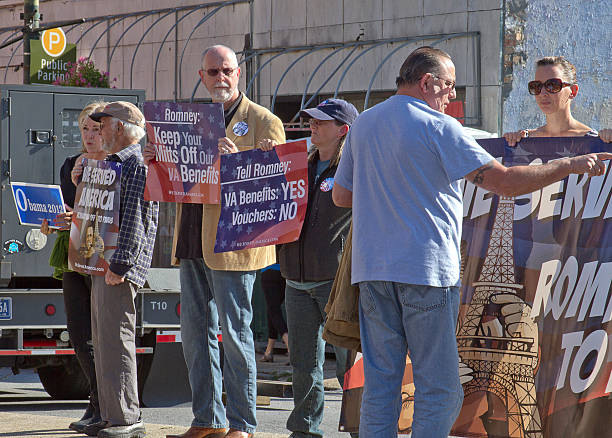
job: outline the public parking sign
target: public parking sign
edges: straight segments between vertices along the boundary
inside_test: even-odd
[[[11,186],[19,221],[21,225],[40,226],[45,218],[51,225],[57,214],[65,212],[65,208],[60,186],[56,185],[50,185],[27,183],[12,182]]]
[[[41,39],[42,47],[46,54],[52,57],[57,57],[61,55],[66,48],[66,36],[61,28],[55,28],[43,31],[41,35]]]
[[[59,79],[63,79],[69,68],[69,63],[76,63],[76,45],[67,43],[66,35],[61,28],[54,28],[42,32],[40,40],[30,40],[30,47],[31,52],[30,63],[30,83],[50,84]]]

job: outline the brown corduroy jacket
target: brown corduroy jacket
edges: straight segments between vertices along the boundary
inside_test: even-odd
[[[361,347],[359,327],[359,287],[351,284],[352,223],[351,223],[344,250],[334,281],[328,302],[325,308],[327,315],[322,338],[334,345],[354,350],[361,351]]]

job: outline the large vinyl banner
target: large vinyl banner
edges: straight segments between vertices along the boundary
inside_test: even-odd
[[[612,268],[612,204],[610,197],[612,186],[612,172],[608,161],[607,173],[601,176],[574,175],[528,195],[506,198],[493,195],[467,182],[464,186],[464,217],[461,247],[462,257],[461,304],[457,332],[460,367],[465,398],[461,412],[452,430],[453,436],[468,437],[592,438],[612,436],[612,305],[611,294]],[[505,147],[504,139],[480,140],[480,144],[507,166],[523,164],[536,165],[564,157],[610,150],[610,146],[595,138],[524,138],[516,148]],[[414,389],[409,361],[402,389],[403,406],[400,430],[406,434],[410,431]],[[347,380],[351,388],[345,387],[345,400],[351,392],[360,398],[361,393],[354,377]],[[345,411],[346,424],[340,426],[346,430],[355,429],[354,416]],[[345,409],[356,404],[351,400],[342,402]]]

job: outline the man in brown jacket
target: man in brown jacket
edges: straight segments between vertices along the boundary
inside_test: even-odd
[[[247,437],[254,433],[256,425],[256,367],[253,337],[250,327],[252,317],[251,296],[257,270],[276,262],[274,246],[220,253],[214,253],[214,246],[221,207],[217,205],[178,204],[173,247],[173,260],[180,265],[181,295],[181,323],[182,343],[192,391],[192,407],[194,418],[191,428],[182,435],[169,435],[168,437],[194,438]],[[226,46],[212,46],[204,52],[202,69],[200,75],[214,102],[223,103],[227,136],[218,140],[219,153],[234,153],[251,149],[263,139],[272,139],[279,143],[286,142],[281,120],[266,109],[252,102],[237,89],[240,73],[235,53]],[[221,372],[217,333],[220,324],[223,336],[225,389],[227,396],[226,409],[222,402],[223,376]],[[225,429],[228,421],[230,430]]]

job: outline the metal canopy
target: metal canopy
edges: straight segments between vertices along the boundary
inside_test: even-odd
[[[130,88],[134,87],[134,67],[139,49],[156,26],[164,26],[165,36],[159,44],[155,61],[153,88],[151,97],[157,100],[157,72],[164,45],[169,42],[174,44],[174,100],[194,100],[200,81],[196,71],[193,72],[193,88],[190,96],[180,96],[184,56],[188,45],[214,18],[217,13],[224,8],[238,6],[248,8],[249,28],[245,37],[245,46],[242,51],[237,51],[240,65],[245,65],[246,93],[256,101],[261,102],[259,80],[265,67],[274,67],[275,61],[280,60],[283,66],[276,84],[272,85],[273,94],[269,106],[274,111],[281,85],[289,73],[309,56],[317,52],[326,56],[312,69],[301,93],[300,109],[307,107],[332,80],[336,80],[334,98],[339,95],[342,84],[358,62],[363,62],[364,55],[381,46],[388,46],[388,51],[379,63],[371,66],[368,88],[353,91],[365,93],[364,110],[368,107],[376,78],[385,65],[398,51],[412,43],[422,41],[432,46],[454,39],[467,39],[471,41],[473,58],[467,65],[473,72],[473,83],[457,85],[475,87],[475,114],[465,117],[467,125],[481,125],[481,66],[480,51],[481,41],[479,32],[467,32],[334,43],[317,44],[289,47],[252,48],[253,34],[253,14],[254,0],[227,0],[202,4],[96,17],[85,18],[83,23],[71,26],[66,32],[81,31],[77,44],[92,31],[99,33],[89,50],[90,58],[101,41],[107,42],[106,69],[109,70],[117,48],[134,26],[148,17],[157,17],[142,32],[130,60],[129,79]],[[201,13],[200,19],[187,35],[178,35],[178,25],[187,18]],[[21,26],[0,28],[0,41],[5,42],[19,34]],[[16,53],[21,57],[20,43],[14,46],[8,62],[3,76],[6,84],[8,70]],[[130,20],[130,24],[111,42],[112,28]],[[321,68],[330,62],[335,65],[331,72],[321,77]],[[290,54],[299,56],[288,64],[281,58]],[[321,84],[315,91],[308,91],[316,77]],[[174,39],[169,38],[174,30]],[[298,117],[299,110],[292,120]]]

